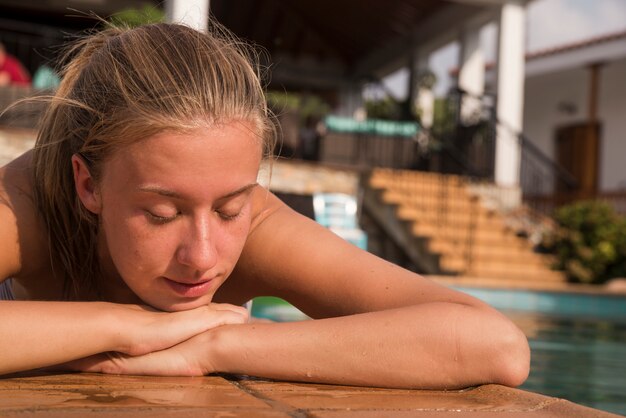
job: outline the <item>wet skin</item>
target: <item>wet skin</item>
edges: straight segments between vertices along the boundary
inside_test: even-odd
[[[247,123],[231,122],[197,129],[189,133],[163,133],[124,148],[105,163],[101,180],[96,185],[83,161],[75,156],[73,161],[77,191],[86,208],[99,215],[101,224],[99,250],[106,279],[102,286],[106,299],[117,302],[145,303],[158,309],[168,311],[186,310],[210,303],[216,291],[231,273],[243,249],[251,224],[251,194],[257,186],[256,182],[261,156],[261,142]]]

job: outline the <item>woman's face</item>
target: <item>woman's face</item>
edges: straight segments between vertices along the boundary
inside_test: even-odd
[[[124,148],[106,161],[96,195],[100,198],[101,239],[99,244],[103,268],[110,281],[103,285],[119,295],[127,287],[144,302],[158,309],[169,311],[185,310],[210,303],[215,292],[231,273],[243,249],[251,224],[251,197],[255,188],[261,156],[261,142],[249,124],[242,122],[233,122],[199,129],[189,134],[163,133]]]

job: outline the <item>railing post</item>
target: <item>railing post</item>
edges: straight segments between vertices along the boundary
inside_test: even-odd
[[[477,212],[479,203],[479,199],[476,195],[472,195],[469,200],[470,204],[469,216],[468,223],[468,228],[466,241],[465,256],[466,261],[465,272],[466,274],[470,272],[472,268],[473,259],[474,234],[477,227]]]

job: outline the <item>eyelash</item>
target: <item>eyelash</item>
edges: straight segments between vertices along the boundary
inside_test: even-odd
[[[146,211],[146,213],[152,222],[159,225],[165,224],[170,222],[176,219],[180,214],[180,212],[175,215],[171,217],[164,217],[156,215],[148,211]]]
[[[217,211],[218,214],[221,219],[227,222],[230,222],[234,221],[240,217],[242,213],[242,211],[240,211],[237,213],[233,215],[228,215],[221,212]]]
[[[153,223],[160,225],[168,223],[173,221],[180,216],[180,212],[175,215],[171,217],[164,217],[156,215],[146,210],[147,215]],[[228,215],[221,212],[217,211],[218,216],[223,220],[227,222],[231,222],[236,220],[242,215],[242,211],[239,212],[233,215]]]

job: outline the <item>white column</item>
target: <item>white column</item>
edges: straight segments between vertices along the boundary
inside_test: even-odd
[[[209,0],[166,0],[166,17],[168,22],[173,23],[180,23],[204,32],[208,29],[209,4]]]
[[[519,186],[521,153],[517,136],[521,132],[523,116],[525,48],[525,9],[521,0],[508,0],[502,7],[499,25],[499,38],[497,80],[497,114],[499,121],[497,132],[495,172],[495,180],[498,185],[505,186]]]
[[[479,121],[481,110],[481,101],[478,97],[483,95],[484,91],[485,77],[485,61],[483,52],[480,43],[480,27],[466,28],[461,35],[461,45],[459,59],[459,69],[458,84],[460,88],[468,93],[468,96],[463,97],[461,104],[461,121],[465,124],[472,124]]]
[[[418,50],[416,61],[414,64],[416,70],[417,78],[416,82],[417,86],[417,95],[415,105],[420,115],[421,124],[425,129],[429,129],[432,127],[434,119],[434,101],[435,99],[433,91],[434,81],[434,74],[429,69],[429,59],[430,55]]]
[[[434,94],[432,88],[419,87],[418,92],[417,102],[417,106],[420,116],[420,120],[423,128],[427,129],[431,129],[434,121],[434,103],[435,99]]]

